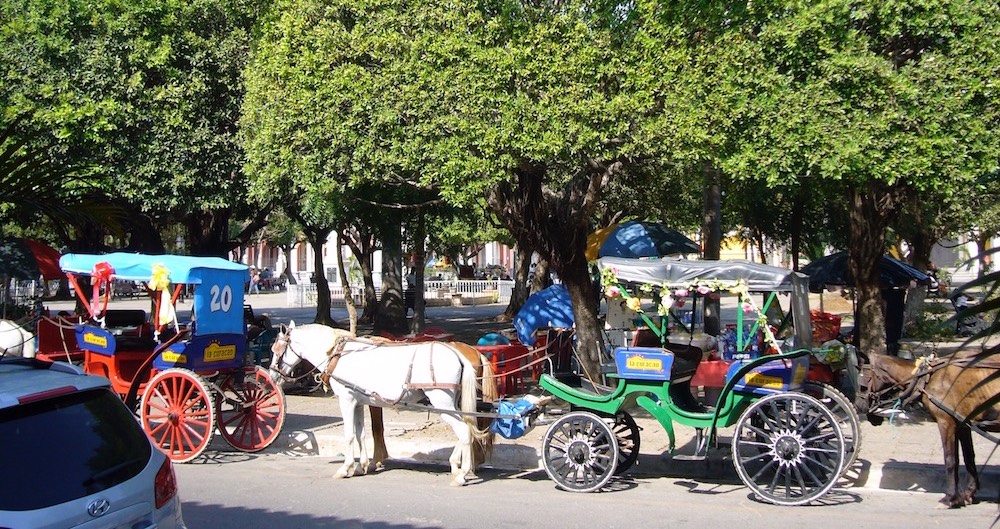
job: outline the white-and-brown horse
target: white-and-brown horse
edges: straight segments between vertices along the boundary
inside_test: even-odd
[[[905,359],[883,355],[861,356],[861,373],[856,403],[860,411],[868,414],[869,421],[878,426],[883,418],[877,413],[895,405],[919,401],[936,422],[942,443],[946,476],[945,496],[940,501],[943,507],[959,507],[973,503],[981,485],[975,461],[972,433],[974,429],[981,432],[1000,432],[1000,403],[993,402],[1000,393],[1000,362],[990,357],[1000,353],[1000,348],[994,347],[987,351],[976,354],[959,352],[951,356],[938,358]],[[958,454],[960,446],[968,476],[964,490],[959,490]]]
[[[292,376],[301,362],[307,362],[329,377],[329,382],[340,403],[348,446],[344,464],[336,473],[336,477],[351,477],[359,470],[363,473],[368,471],[370,462],[363,439],[364,423],[363,405],[385,406],[412,405],[426,399],[433,410],[441,412],[442,420],[454,429],[458,442],[450,458],[453,478],[452,485],[464,485],[473,465],[473,442],[485,446],[492,446],[493,433],[476,426],[477,379],[476,367],[454,343],[431,342],[399,343],[350,337],[340,330],[317,324],[309,324],[296,327],[293,321],[288,327],[282,326],[272,348],[271,376],[275,381]],[[490,365],[475,351],[484,372],[483,381],[484,394],[495,394],[495,378],[488,371]],[[354,449],[357,445],[360,456],[356,462]]]

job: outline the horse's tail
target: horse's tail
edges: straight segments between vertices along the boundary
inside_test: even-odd
[[[491,363],[484,356],[480,354],[480,359],[482,367],[482,402],[495,402],[499,400],[499,395],[497,387],[497,378]]]
[[[468,414],[477,412],[477,398],[476,389],[477,377],[475,365],[460,352],[456,350],[457,355],[462,363],[463,367],[461,386],[461,410]],[[463,417],[476,444],[482,448],[485,459],[489,458],[492,454],[495,439],[495,435],[490,428],[491,421],[472,415],[464,415]],[[487,384],[487,380],[484,375],[483,380],[484,389]],[[493,383],[495,393],[495,378],[488,379]],[[483,364],[484,374],[488,362]]]

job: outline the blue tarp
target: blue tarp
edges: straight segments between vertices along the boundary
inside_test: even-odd
[[[535,407],[534,403],[526,399],[521,399],[517,401],[500,400],[497,405],[497,413],[502,416],[494,420],[491,426],[491,430],[505,438],[510,439],[517,439],[524,435],[526,431],[530,428],[528,413]]]
[[[526,301],[514,319],[514,325],[520,341],[529,346],[534,344],[535,340],[534,332],[541,328],[572,328],[574,324],[574,317],[571,300],[568,291],[563,284],[555,284],[528,297]]]

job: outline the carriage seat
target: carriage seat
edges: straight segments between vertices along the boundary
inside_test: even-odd
[[[659,347],[668,350],[674,354],[674,358],[672,366],[670,379],[672,383],[688,381],[693,377],[703,357],[703,352],[701,348],[687,344],[677,344],[668,342],[661,345],[659,338],[650,329],[639,329],[636,334],[633,345],[637,347]]]
[[[155,345],[152,335],[152,327],[147,321],[146,311],[140,309],[113,309],[105,312],[105,327],[115,335],[116,351],[152,351]]]
[[[687,344],[677,344],[668,342],[661,345],[660,340],[653,332],[647,329],[640,329],[635,338],[635,346],[658,347],[668,350],[674,354],[670,375],[670,385],[668,392],[674,404],[680,408],[690,412],[699,413],[705,412],[707,408],[695,398],[691,388],[691,381],[703,357],[703,349]]]
[[[105,328],[131,328],[139,327],[147,322],[146,312],[141,309],[114,309],[105,311]]]

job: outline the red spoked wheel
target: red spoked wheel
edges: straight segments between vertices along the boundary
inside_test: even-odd
[[[256,452],[268,447],[279,435],[285,419],[285,398],[281,387],[273,382],[265,369],[258,366],[253,372],[237,372],[226,376],[219,385],[221,392],[220,398],[216,402],[217,421],[219,432],[230,445],[239,450],[247,452]]]
[[[214,432],[215,417],[211,391],[202,377],[187,369],[173,368],[156,374],[147,384],[141,402],[141,425],[152,440],[172,461],[180,463],[187,462],[201,455],[210,443]]]

